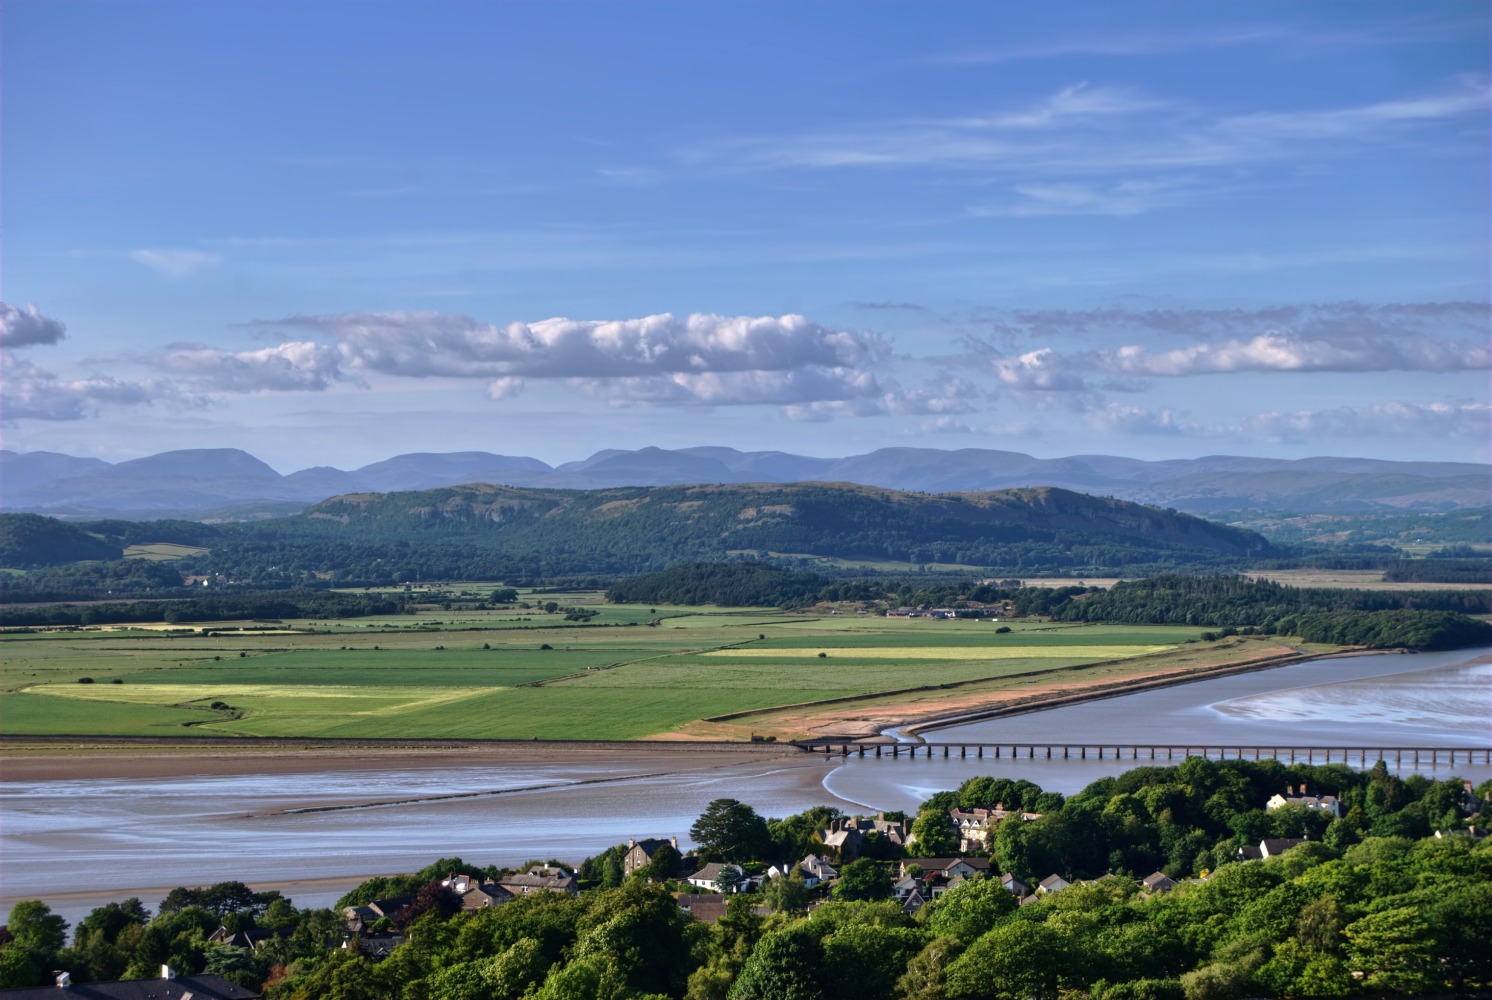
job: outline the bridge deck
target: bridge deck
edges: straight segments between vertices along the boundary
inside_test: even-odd
[[[812,739],[792,742],[803,751],[831,756],[947,757],[974,758],[1175,760],[1197,755],[1214,759],[1270,759],[1306,762],[1355,761],[1365,766],[1376,761],[1423,764],[1492,763],[1492,747],[1412,747],[1378,746],[1246,745],[1195,743],[1156,744],[1121,742],[949,742],[890,743],[874,741]]]

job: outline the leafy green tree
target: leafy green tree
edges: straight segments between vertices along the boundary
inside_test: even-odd
[[[1432,929],[1418,907],[1405,906],[1380,910],[1367,915],[1345,927],[1348,961],[1352,968],[1364,972],[1363,984],[1368,987],[1408,995],[1436,992],[1443,979]]]
[[[949,965],[947,973],[947,996],[952,1000],[1032,1000],[1050,1000],[1056,996],[1060,968],[1064,960],[1065,949],[1059,936],[1043,924],[1017,919],[1001,924],[977,940],[955,961]]]
[[[851,901],[871,901],[885,899],[892,894],[893,888],[891,880],[884,866],[870,859],[861,858],[844,867],[831,892],[836,900]]]
[[[992,879],[969,879],[948,890],[924,908],[926,926],[931,933],[939,937],[952,936],[967,942],[972,942],[994,928],[1001,920],[1016,910],[1018,905],[1014,896],[997,881]]]
[[[578,927],[577,958],[605,958],[621,976],[627,989],[645,993],[683,994],[689,976],[700,963],[692,948],[700,927],[683,913],[674,898],[661,887],[630,881],[620,888],[592,894],[587,910]]]
[[[904,973],[910,960],[920,952],[925,942],[925,936],[917,929],[854,922],[841,927],[823,941],[825,993],[839,1000],[888,1000],[895,995],[896,980]]]
[[[771,932],[760,939],[728,993],[729,1000],[823,1000],[823,949],[818,937],[807,927],[799,925]]]
[[[896,984],[899,994],[907,1000],[945,1000],[947,967],[962,954],[964,943],[954,937],[938,937],[929,942],[920,952],[909,961],[905,971]]]
[[[38,900],[21,900],[12,907],[7,924],[11,939],[6,947],[16,947],[44,959],[54,956],[66,943],[67,922],[60,916],[53,914],[46,904]]]
[[[921,857],[944,857],[953,855],[958,851],[960,840],[959,833],[948,811],[927,809],[922,811],[913,825],[912,832],[915,842],[915,848]]]
[[[732,798],[721,798],[711,802],[690,829],[690,836],[706,857],[737,863],[759,859],[771,844],[766,822],[751,807]]]
[[[806,911],[810,900],[810,892],[806,884],[806,880],[801,870],[794,864],[786,874],[767,880],[762,892],[764,901],[773,911],[795,914],[801,914]]]
[[[6,988],[41,985],[65,943],[67,924],[63,918],[52,913],[46,904],[37,900],[21,900],[12,907],[8,923],[9,939],[0,945],[0,985]]]
[[[648,881],[663,882],[677,875],[683,860],[680,851],[668,843],[664,843],[656,849],[649,864],[633,873],[639,874]]]

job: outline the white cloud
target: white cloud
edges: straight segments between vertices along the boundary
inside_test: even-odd
[[[190,250],[174,249],[140,249],[128,253],[131,259],[167,277],[174,278],[184,277],[202,269],[214,266],[221,261],[221,255],[214,253]]]
[[[1402,371],[1445,372],[1492,368],[1492,350],[1485,342],[1457,341],[1447,342],[1424,338],[1409,340],[1361,337],[1354,341],[1305,340],[1287,331],[1264,334],[1246,341],[1231,340],[1216,344],[1195,344],[1158,353],[1134,344],[1102,355],[1097,364],[1104,369],[1132,375],[1167,376],[1244,372],[1369,372]]]
[[[1344,437],[1404,436],[1409,435],[1428,438],[1448,437],[1486,440],[1492,433],[1492,406],[1483,403],[1465,404],[1439,402],[1421,405],[1398,400],[1364,407],[1344,407],[1328,410],[1273,411],[1257,414],[1227,429],[1236,434],[1268,437],[1284,441],[1307,440],[1325,436]]]
[[[1018,180],[1027,200],[1010,207],[1071,211],[1079,201],[1105,208],[1104,214],[1129,214],[1172,203],[1181,192],[1142,189],[1144,174],[1183,171],[1220,173],[1226,169],[1228,185],[1236,183],[1234,168],[1267,162],[1310,161],[1359,154],[1371,145],[1422,140],[1434,126],[1483,116],[1490,103],[1485,79],[1463,75],[1436,92],[1350,106],[1219,115],[1181,102],[1150,97],[1128,89],[1080,84],[1063,88],[1044,100],[981,114],[931,120],[899,119],[846,128],[827,127],[794,135],[748,137],[696,147],[682,154],[690,162],[728,170],[845,169],[918,167],[973,172],[980,183],[992,176]],[[1063,186],[1065,178],[1108,175],[1118,179],[1106,186]],[[1222,184],[1191,189],[1192,199],[1229,190]],[[998,207],[974,210],[1009,215]]]
[[[344,378],[340,365],[340,354],[335,348],[310,341],[299,341],[280,344],[257,350],[236,352],[203,345],[172,345],[159,355],[156,362],[202,390],[241,393],[268,391],[322,391]]]
[[[29,304],[24,310],[0,301],[0,348],[13,349],[31,346],[56,344],[66,337],[66,326],[61,322],[41,314],[34,304]]]
[[[486,392],[489,398],[496,401],[514,398],[521,394],[526,387],[526,381],[522,378],[509,376],[493,380],[488,384]]]
[[[178,405],[195,405],[201,402],[180,392],[176,386],[165,380],[130,380],[104,376],[65,379],[6,352],[0,352],[0,367],[3,371],[0,388],[4,403],[0,408],[0,421],[9,424],[22,420],[71,421],[97,415],[101,407],[142,405],[162,401]]]
[[[1053,348],[1041,348],[1012,357],[995,358],[991,362],[994,372],[1002,384],[1013,389],[1025,391],[1082,391],[1088,388],[1083,378],[1075,369],[1083,367],[1083,362],[1058,353]]]
[[[1167,435],[1184,433],[1185,429],[1171,410],[1165,409],[1157,411],[1141,407],[1117,404],[1107,404],[1101,408],[1089,412],[1085,418],[1090,427],[1098,431],[1152,435]]]
[[[1169,410],[1106,403],[1084,415],[1088,426],[1099,431],[1135,435],[1172,434],[1203,438],[1228,438],[1257,441],[1262,439],[1285,443],[1302,443],[1328,438],[1369,438],[1391,436],[1485,440],[1492,436],[1492,407],[1484,403],[1454,403],[1438,402],[1421,405],[1398,400],[1364,406],[1346,406],[1324,410],[1266,411],[1231,420],[1208,422],[1187,419]]]
[[[267,324],[311,329],[336,337],[346,368],[413,377],[434,376],[493,378],[511,377],[601,379],[848,367],[865,364],[888,354],[887,344],[874,334],[826,328],[795,314],[776,317],[729,317],[698,313],[681,318],[666,314],[623,320],[576,320],[557,318],[531,323],[481,324],[467,317],[426,311],[287,318]]]

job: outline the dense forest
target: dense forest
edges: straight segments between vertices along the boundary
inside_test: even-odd
[[[28,569],[86,560],[116,560],[122,558],[122,546],[73,524],[34,514],[0,514],[0,566],[13,569]]]
[[[616,603],[656,603],[690,605],[751,606],[797,607],[818,600],[829,581],[819,574],[792,571],[760,563],[693,563],[619,581],[607,591],[607,600]]]
[[[1492,987],[1492,951],[1485,946],[1492,915],[1492,845],[1467,833],[1492,782],[1471,793],[1458,779],[1399,778],[1380,765],[1370,770],[1192,758],[1173,768],[1142,768],[1099,781],[1066,800],[1025,781],[977,777],[924,803],[915,830],[933,848],[952,805],[1040,808],[1040,818],[999,824],[989,866],[1029,882],[1055,873],[1074,884],[1022,900],[993,876],[958,880],[918,909],[893,896],[900,850],[841,863],[839,878],[811,889],[796,874],[766,880],[763,891],[734,895],[721,918],[709,924],[684,912],[676,874],[652,865],[624,877],[612,851],[579,867],[592,876],[581,894],[541,893],[471,910],[437,881],[450,873],[497,874],[447,857],[410,876],[370,881],[340,902],[350,904],[405,891],[412,901],[381,923],[394,933],[386,959],[370,956],[330,910],[299,910],[276,893],[254,893],[235,882],[171,892],[153,916],[137,898],[100,907],[79,923],[68,945],[65,923],[37,901],[16,904],[0,952],[0,986],[42,983],[59,967],[79,980],[152,977],[161,963],[187,974],[214,972],[278,1000],[611,1000],[1056,1000],[1219,1000],[1467,993]],[[764,820],[745,804],[719,799],[694,826],[700,861],[739,855],[750,873],[824,849],[815,831],[836,812],[825,807],[782,820]],[[1308,784],[1316,794],[1336,794],[1345,810],[1339,818],[1298,805],[1266,811],[1269,796]],[[1240,850],[1267,838],[1310,838],[1266,860],[1239,860]],[[206,940],[220,927],[256,934],[253,949]],[[1179,883],[1172,891],[1146,891],[1137,881],[1158,868]]]
[[[1117,583],[1112,588],[1079,593],[1052,591],[1017,604],[1018,610],[1068,621],[1198,625],[1298,636],[1309,641],[1387,647],[1426,649],[1456,648],[1492,642],[1492,625],[1469,617],[1464,612],[1484,614],[1488,611],[1485,592],[1430,591],[1424,592],[1347,590],[1291,587],[1267,581],[1231,576],[1197,577],[1170,575]]]
[[[341,618],[394,614],[403,611],[402,602],[389,595],[361,595],[322,590],[289,590],[285,591],[236,591],[195,595],[185,598],[127,602],[104,602],[96,604],[55,604],[35,606],[0,606],[0,627],[63,626],[149,622],[177,623],[318,618]]]

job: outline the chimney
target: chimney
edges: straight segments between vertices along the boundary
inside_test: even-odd
[[[1300,796],[1307,796],[1307,788],[1304,782],[1300,786]]]
[[[628,841],[628,850],[632,849],[635,845],[635,839],[629,836]]]
[[[167,980],[171,980],[175,979],[176,975],[175,971],[168,965],[162,964],[160,968],[160,978]]]
[[[671,836],[669,839],[671,846],[676,849],[678,848],[678,841],[676,836]]]
[[[70,973],[63,971],[54,971],[56,987],[64,989],[70,988],[71,984],[71,980]]]

